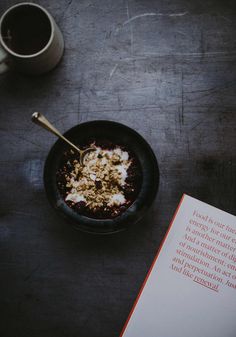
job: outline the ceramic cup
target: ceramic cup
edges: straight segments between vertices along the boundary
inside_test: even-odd
[[[27,74],[36,75],[48,72],[58,64],[63,54],[64,48],[64,42],[62,34],[50,13],[40,5],[34,3],[24,2],[15,5],[11,7],[4,13],[0,19],[0,74],[12,69]]]

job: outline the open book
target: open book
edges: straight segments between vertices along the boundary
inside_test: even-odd
[[[176,211],[161,248],[156,257],[120,336],[125,337],[236,337],[236,217],[184,194]]]

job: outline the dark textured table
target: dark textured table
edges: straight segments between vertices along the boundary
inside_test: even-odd
[[[66,46],[64,57],[59,67],[47,75],[36,78],[30,78],[17,74],[10,73],[0,76],[0,123],[1,151],[0,184],[1,190],[0,223],[0,337],[114,337],[118,336],[183,192],[193,196],[236,215],[236,1],[208,0],[117,0],[45,1],[40,2],[54,15],[64,35]],[[63,132],[77,124],[92,119],[107,119],[121,122],[135,129],[143,135],[152,146],[159,161],[161,176],[159,193],[153,207],[142,222],[122,233],[104,237],[91,236],[75,231],[54,213],[46,200],[42,179],[43,166],[47,154],[56,138],[31,123],[30,118],[34,110],[43,112]],[[0,0],[0,14],[16,1]]]

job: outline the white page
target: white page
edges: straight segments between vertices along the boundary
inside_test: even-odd
[[[155,262],[130,318],[121,336],[126,337],[236,337],[236,217],[191,197],[184,195],[163,246]]]

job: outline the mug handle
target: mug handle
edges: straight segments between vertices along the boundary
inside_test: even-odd
[[[0,74],[2,74],[9,70],[9,66],[6,63],[7,57],[8,59],[8,55],[1,46],[0,44]]]

